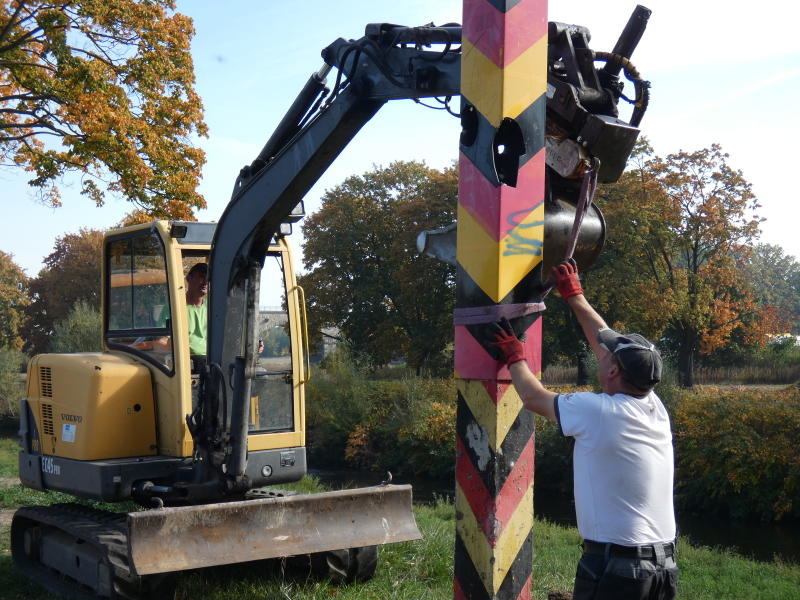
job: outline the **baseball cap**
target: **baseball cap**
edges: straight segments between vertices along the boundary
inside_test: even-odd
[[[634,385],[643,389],[649,389],[661,380],[662,368],[662,360],[658,351],[652,343],[639,334],[621,334],[609,328],[601,330],[598,334],[598,342],[615,356],[620,365],[627,380]]]
[[[204,274],[208,274],[208,267],[207,263],[201,262],[193,265],[187,274],[187,277],[195,273],[199,272]]]

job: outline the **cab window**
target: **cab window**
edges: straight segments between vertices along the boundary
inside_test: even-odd
[[[158,235],[153,232],[146,231],[108,240],[106,247],[106,342],[109,346],[141,355],[167,372],[172,372],[173,362],[169,291],[164,247]]]

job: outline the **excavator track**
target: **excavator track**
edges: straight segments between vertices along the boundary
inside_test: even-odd
[[[76,504],[57,504],[49,506],[35,506],[18,509],[13,518],[11,532],[12,555],[18,569],[29,578],[59,597],[79,599],[101,598],[133,600],[166,599],[173,598],[177,576],[172,573],[144,576],[137,576],[130,567],[128,553],[128,533],[125,513],[107,512]]]

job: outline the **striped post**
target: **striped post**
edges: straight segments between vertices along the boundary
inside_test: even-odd
[[[533,416],[524,410],[494,342],[493,322],[507,316],[518,333],[527,333],[525,346],[528,363],[536,374],[541,370],[541,268],[544,225],[544,141],[547,44],[547,0],[464,0],[462,51],[462,121],[457,242],[457,301],[455,317],[455,367],[458,385],[456,487],[455,599],[527,600],[531,598],[534,452]]]

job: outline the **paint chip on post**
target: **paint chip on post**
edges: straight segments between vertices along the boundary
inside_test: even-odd
[[[491,458],[491,454],[489,444],[489,437],[485,428],[475,423],[471,423],[467,426],[466,437],[470,448],[474,451],[478,461],[477,467],[481,471],[485,470]]]

